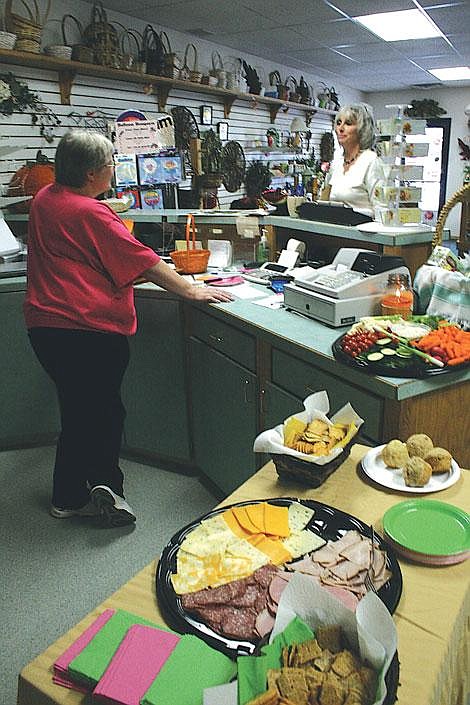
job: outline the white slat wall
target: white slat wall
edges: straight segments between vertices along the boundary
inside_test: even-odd
[[[57,73],[21,66],[0,64],[0,73],[12,72],[18,80],[25,82],[32,91],[37,92],[41,100],[53,110],[61,120],[61,125],[54,128],[54,140],[49,144],[40,134],[40,127],[31,125],[31,115],[27,113],[15,113],[10,116],[0,115],[0,135],[4,138],[1,143],[19,146],[19,150],[0,159],[0,185],[5,186],[13,174],[27,159],[34,160],[38,148],[52,160],[59,139],[68,128],[76,124],[69,115],[72,111],[82,115],[99,109],[113,118],[126,109],[140,109],[151,119],[159,114],[156,96],[143,94],[142,84],[132,83],[131,74],[128,82],[77,75],[72,88],[71,106],[61,105]],[[248,159],[257,158],[252,147],[253,140],[258,140],[266,146],[266,131],[271,124],[268,106],[254,101],[234,100],[229,119],[224,118],[223,103],[210,95],[183,90],[172,90],[167,101],[167,110],[176,105],[184,105],[192,111],[199,124],[200,105],[211,105],[213,109],[213,130],[220,121],[229,122],[229,139],[237,140],[249,152]],[[331,116],[316,114],[309,125],[313,135],[311,146],[315,144],[317,157],[319,157],[318,145],[322,134],[331,130]],[[304,112],[294,107],[285,112],[280,110],[276,118],[275,127],[284,135],[288,134],[291,121],[297,115],[305,116]],[[226,205],[243,194],[243,188],[237,193],[228,193],[221,187],[218,194],[221,205]],[[273,186],[282,185],[283,179],[273,182]],[[199,126],[202,133],[207,127]]]

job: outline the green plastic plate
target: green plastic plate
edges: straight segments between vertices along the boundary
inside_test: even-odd
[[[387,535],[398,544],[413,551],[429,555],[442,556],[449,556],[470,550],[470,515],[464,511],[450,504],[434,500],[417,499],[402,502],[387,510],[383,518],[383,526]]]

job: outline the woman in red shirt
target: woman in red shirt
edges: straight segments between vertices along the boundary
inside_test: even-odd
[[[162,261],[158,255],[133,237],[116,214],[97,197],[110,188],[113,171],[113,145],[107,138],[96,132],[76,130],[66,134],[58,144],[55,160],[55,182],[37,193],[31,205],[28,235],[28,281],[24,312],[31,344],[40,362],[56,385],[61,415],[61,432],[57,445],[53,482],[51,515],[57,518],[100,514],[107,525],[118,526],[132,523],[137,518],[124,497],[123,474],[118,464],[125,412],[121,399],[120,387],[129,359],[128,336],[135,333],[137,325],[132,282],[142,277],[188,300],[225,303],[233,298],[224,291],[206,287],[194,287]]]

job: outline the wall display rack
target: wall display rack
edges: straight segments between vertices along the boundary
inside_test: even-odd
[[[259,95],[239,92],[227,89],[208,86],[193,82],[112,68],[105,66],[67,60],[58,59],[54,57],[12,50],[0,49],[0,62],[7,64],[20,65],[49,70],[57,71],[60,90],[61,104],[70,106],[73,83],[77,74],[107,78],[132,83],[139,83],[143,85],[145,90],[154,91],[156,96],[159,110],[164,113],[171,89],[186,90],[220,98],[224,106],[224,117],[228,118],[235,99],[251,102],[253,106],[266,105],[269,111],[272,124],[280,110],[287,112],[291,107],[305,112],[306,124],[317,113],[334,116],[336,111]]]

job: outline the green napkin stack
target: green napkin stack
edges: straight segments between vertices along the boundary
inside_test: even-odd
[[[237,658],[238,674],[238,697],[239,705],[244,705],[258,695],[266,691],[267,683],[267,671],[271,669],[278,669],[281,665],[282,649],[294,643],[302,643],[314,637],[314,633],[299,617],[295,617],[283,631],[275,637],[272,643],[261,648],[261,656],[245,656]]]
[[[133,624],[140,624],[161,629],[165,631],[172,631],[150,621],[124,610],[118,610],[99,631],[88,645],[72,661],[67,668],[73,681],[83,685],[90,689],[94,688],[104,673],[112,659],[127,631]]]
[[[202,705],[204,689],[229,682],[236,674],[236,665],[232,660],[210,647],[197,637],[190,635],[184,635],[180,640],[141,701],[141,705]]]

